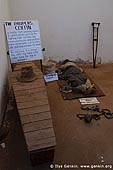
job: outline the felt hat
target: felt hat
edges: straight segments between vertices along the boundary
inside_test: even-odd
[[[29,66],[25,67],[22,67],[21,70],[20,74],[18,74],[17,79],[20,83],[21,82],[26,83],[31,82],[37,79],[38,77],[38,76],[34,71],[32,67],[33,66]]]

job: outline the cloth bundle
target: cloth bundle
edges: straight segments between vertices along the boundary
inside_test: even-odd
[[[74,62],[67,60],[65,60],[59,67],[58,72],[59,78],[63,80],[67,80],[66,81],[71,88],[74,93],[80,93],[82,92],[84,94],[91,94],[96,92],[96,90],[93,83],[92,85],[90,81],[87,77],[83,72],[82,68],[78,67]]]

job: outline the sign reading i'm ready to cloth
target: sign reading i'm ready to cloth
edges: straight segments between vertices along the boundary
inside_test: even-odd
[[[14,63],[26,61],[39,60],[43,58],[42,53],[41,41],[40,37],[40,33],[38,21],[35,21],[30,20],[26,21],[6,21],[5,24],[5,29],[8,43],[9,53],[11,61],[11,63]]]

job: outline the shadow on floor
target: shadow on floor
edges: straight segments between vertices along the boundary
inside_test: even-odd
[[[37,167],[33,167],[32,168],[31,163],[27,150],[27,147],[25,141],[24,136],[21,125],[15,102],[13,97],[10,97],[9,104],[8,102],[7,110],[4,122],[4,127],[9,131],[7,136],[1,141],[0,142],[0,170],[49,170],[49,163],[36,166]],[[7,128],[6,126],[7,123]]]
[[[39,165],[33,168],[33,170],[50,170],[51,168],[50,167],[50,163],[44,163],[46,164]]]

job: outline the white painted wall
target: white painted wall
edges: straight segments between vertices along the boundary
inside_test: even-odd
[[[42,46],[47,48],[46,55],[49,56],[53,56],[61,58],[61,56],[69,57],[70,59],[74,59],[78,56],[84,59],[91,59],[92,53],[92,32],[91,21],[101,22],[100,31],[100,43],[99,45],[98,56],[101,57],[103,61],[113,60],[113,20],[112,22],[113,14],[113,0],[10,0],[11,16],[13,20],[36,19],[39,21],[42,41]]]
[[[1,123],[1,119],[2,115],[1,111],[2,105],[1,107],[2,103],[2,95],[5,83],[6,78],[7,80],[8,66],[7,54],[6,43],[5,38],[4,27],[3,25],[4,21],[9,19],[9,13],[8,4],[8,0],[0,0],[0,125]]]
[[[98,57],[101,57],[103,61],[113,61],[113,20],[112,22],[113,14],[113,0],[9,0],[0,0],[0,123],[1,121],[1,105],[3,88],[5,84],[5,80],[7,76],[8,70],[7,50],[6,45],[4,29],[3,24],[5,20],[11,20],[9,19],[15,20],[36,19],[39,21],[42,41],[42,46],[47,48],[46,55],[52,57],[57,60],[68,58],[74,60],[78,56],[84,59],[84,60],[92,58],[92,31],[91,22],[95,21],[101,23],[100,30],[100,40],[99,46]],[[10,16],[8,15],[10,11]]]
[[[46,55],[52,57],[57,60],[68,58],[74,60],[78,56],[84,59],[84,60],[92,58],[92,31],[91,22],[95,21],[101,23],[100,30],[100,36],[99,44],[98,57],[101,57],[103,61],[113,61],[113,20],[112,22],[113,14],[113,0],[0,0],[0,123],[1,121],[1,105],[3,88],[5,84],[5,80],[7,76],[8,70],[7,50],[6,45],[4,29],[3,25],[4,21],[10,19],[15,20],[36,19],[39,21],[42,41],[42,46],[47,48]],[[10,11],[10,16],[8,15]]]

